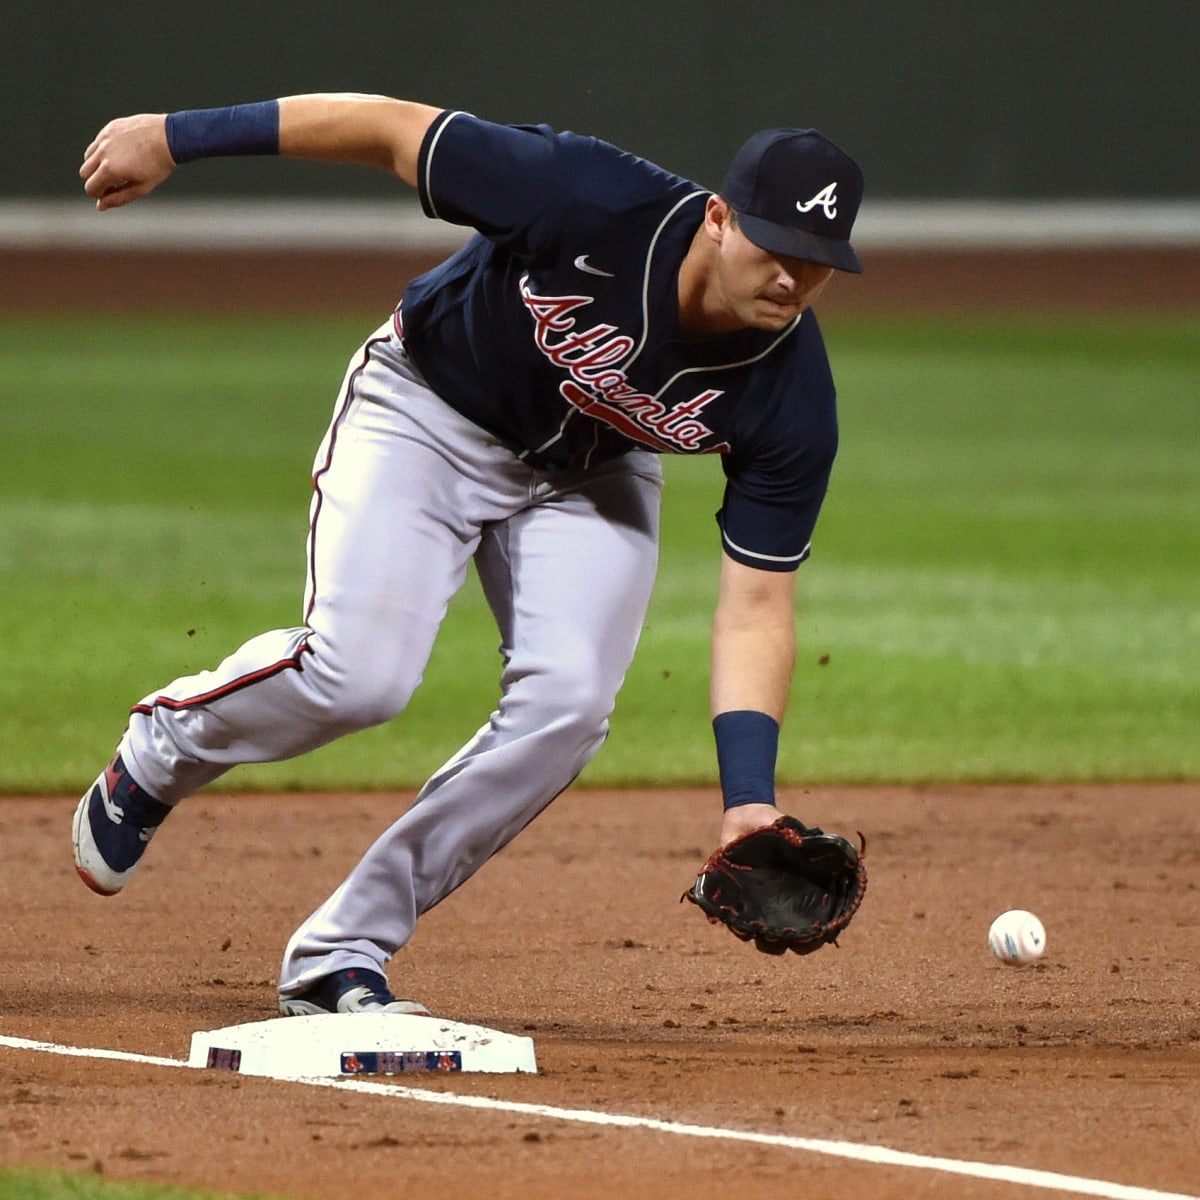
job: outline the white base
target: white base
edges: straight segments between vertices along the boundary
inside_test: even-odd
[[[311,1016],[285,1017],[193,1033],[188,1066],[232,1070],[242,1074],[287,1079],[357,1075],[372,1077],[430,1071],[455,1071],[505,1073],[537,1071],[533,1040],[482,1027],[415,1015],[328,1014]]]

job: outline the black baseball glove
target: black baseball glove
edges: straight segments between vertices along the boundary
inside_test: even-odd
[[[866,891],[865,837],[860,851],[842,837],[807,827],[786,815],[769,826],[745,834],[713,853],[684,897],[699,906],[712,922],[724,923],[740,940],[753,940],[758,951],[779,955],[789,950],[804,956],[837,939],[857,910]]]

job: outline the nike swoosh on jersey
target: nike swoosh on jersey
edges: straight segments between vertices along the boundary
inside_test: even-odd
[[[581,271],[594,275],[610,278],[614,278],[614,274],[594,266],[588,263],[588,255],[584,254],[579,256],[574,259],[574,266]]]

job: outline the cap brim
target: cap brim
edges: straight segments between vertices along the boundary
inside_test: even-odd
[[[850,242],[824,237],[738,212],[738,225],[749,240],[769,253],[817,263],[850,273],[863,273],[863,266]]]

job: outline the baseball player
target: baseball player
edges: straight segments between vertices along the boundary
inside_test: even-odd
[[[849,239],[863,189],[857,164],[817,130],[760,131],[736,152],[719,195],[601,141],[544,127],[499,125],[462,112],[377,96],[318,93],[225,108],[130,116],[107,123],[89,147],[79,174],[102,212],[151,193],[181,163],[217,155],[269,154],[385,168],[416,189],[425,214],[476,230],[462,250],[407,286],[400,305],[352,357],[315,463],[301,623],[254,637],[211,670],[175,680],[135,704],[114,758],[78,805],[72,833],[78,874],[100,895],[119,893],[173,806],[237,764],[291,757],[401,713],[420,681],[440,624],[473,559],[502,639],[501,696],[494,712],[291,938],[283,959],[278,998],[282,1013],[426,1011],[390,992],[385,969],[423,913],[453,892],[568,787],[605,739],[611,711],[639,637],[656,569],[662,453],[714,454],[727,479],[719,514],[720,584],[712,631],[711,706],[724,809],[722,843],[775,821],[775,760],[794,656],[793,579],[808,550],[836,450],[835,388],[812,305],[835,271],[862,270]]]

